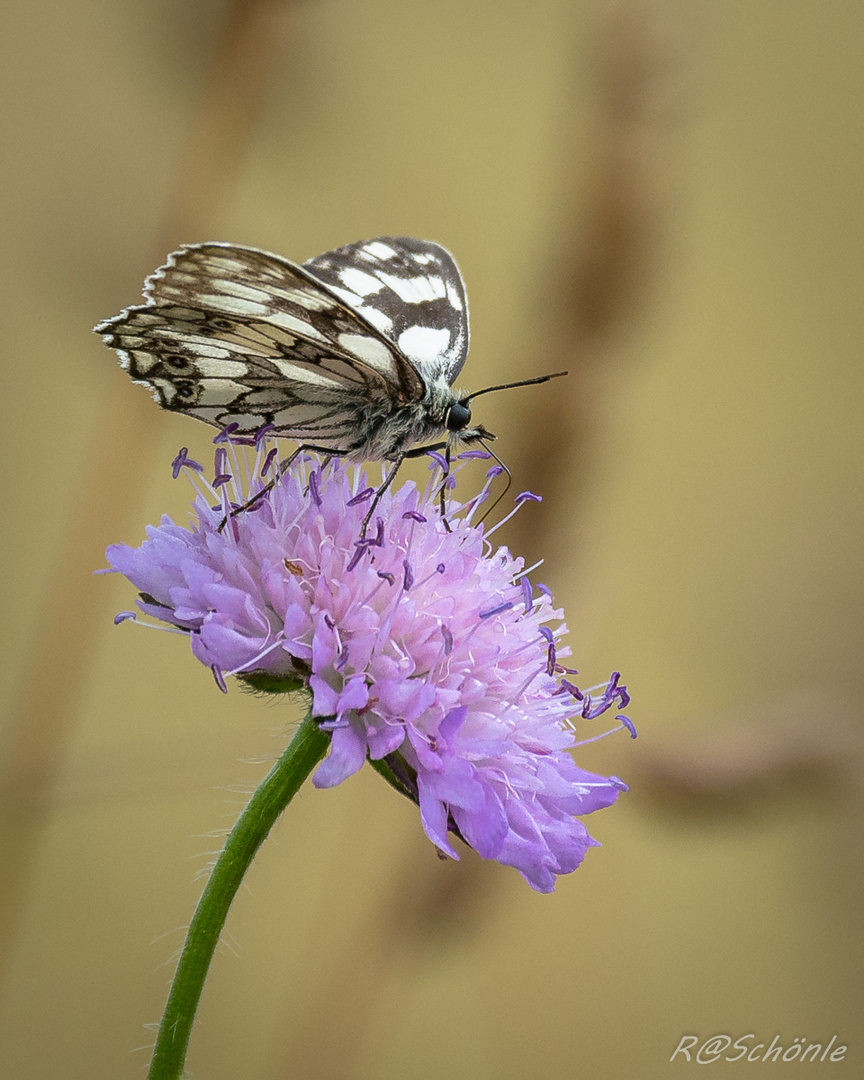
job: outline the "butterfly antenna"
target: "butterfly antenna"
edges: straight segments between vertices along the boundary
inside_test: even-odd
[[[462,405],[469,402],[473,399],[484,394],[495,391],[529,385],[543,383],[555,378],[569,375],[567,370],[509,383],[496,385],[482,389],[471,394],[461,400]]]
[[[478,525],[482,523],[492,512],[497,506],[507,493],[512,483],[512,475],[509,469],[506,465],[490,448],[486,442],[481,439],[478,440],[483,447],[505,472],[507,476],[507,482],[505,488],[479,520]]]

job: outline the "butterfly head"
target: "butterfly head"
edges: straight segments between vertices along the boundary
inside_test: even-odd
[[[445,414],[444,425],[447,431],[457,436],[458,441],[465,443],[475,442],[484,439],[494,440],[496,436],[481,425],[471,427],[472,413],[466,399],[452,401]]]

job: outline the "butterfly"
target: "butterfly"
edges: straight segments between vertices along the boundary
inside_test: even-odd
[[[493,390],[546,381],[565,372],[489,387],[469,395],[452,388],[465,362],[469,345],[469,318],[465,287],[456,262],[447,250],[433,242],[386,236],[345,245],[299,264],[255,248],[214,241],[180,247],[144,283],[144,303],[128,308],[93,328],[118,355],[133,380],[150,388],[157,402],[166,410],[180,412],[243,437],[263,431],[297,440],[301,447],[358,460],[385,460],[395,463],[387,484],[404,458],[448,447],[454,441],[469,443],[496,438],[480,425],[472,426],[470,400]]]

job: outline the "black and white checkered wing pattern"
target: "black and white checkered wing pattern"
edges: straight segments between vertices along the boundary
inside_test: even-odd
[[[219,427],[235,422],[239,433],[252,433],[266,423],[273,424],[277,435],[350,448],[363,442],[357,421],[366,408],[385,412],[423,401],[427,384],[415,360],[395,343],[371,304],[353,305],[342,282],[336,290],[317,267],[303,267],[263,251],[229,244],[209,243],[179,248],[145,283],[145,303],[128,309],[94,328],[120,355],[123,366],[135,380],[148,386],[164,409],[178,411]],[[327,274],[338,266],[338,252],[318,258],[329,260]],[[400,319],[392,319],[404,336],[409,327]]]
[[[402,354],[410,359],[428,382],[442,378],[451,386],[464,363],[469,349],[469,320],[465,288],[459,269],[449,252],[437,244],[406,237],[381,237],[350,244],[312,259],[303,264],[396,345]]]

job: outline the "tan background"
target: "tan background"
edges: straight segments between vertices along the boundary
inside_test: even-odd
[[[507,540],[534,561],[566,607],[577,666],[599,679],[620,667],[632,691],[641,738],[594,744],[579,760],[631,781],[632,793],[588,824],[603,846],[550,897],[535,895],[513,871],[467,856],[459,866],[438,863],[412,808],[366,771],[333,792],[304,791],[260,856],[232,914],[193,1038],[188,1067],[200,1079],[662,1078],[698,1067],[668,1060],[683,1033],[848,1043],[846,1063],[808,1067],[834,1077],[863,1076],[861,873],[862,524],[863,7],[854,0],[577,4],[562,0],[239,2],[94,0],[3,4],[3,188],[4,544],[0,1075],[23,1080],[115,1080],[142,1075],[147,1044],[200,883],[192,880],[294,720],[286,707],[219,692],[179,639],[110,623],[133,599],[122,579],[90,576],[111,541],[140,542],[145,523],[185,513],[186,489],[170,480],[169,462],[181,443],[207,456],[208,430],[163,414],[124,375],[88,328],[138,298],[142,279],[178,241],[216,239],[259,245],[299,260],[358,237],[401,232],[440,240],[457,253],[471,296],[473,344],[466,386],[571,366],[570,380],[477,402],[517,480],[547,497],[542,509],[525,508]],[[756,1076],[781,1066],[716,1063],[711,1074]]]

